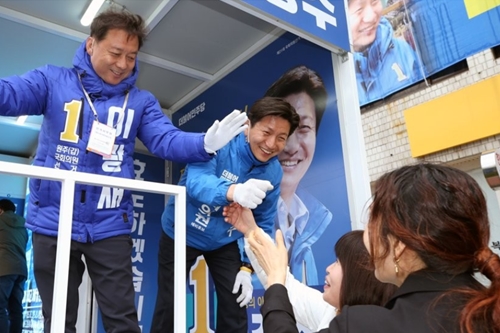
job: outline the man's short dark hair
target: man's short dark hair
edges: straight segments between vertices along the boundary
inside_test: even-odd
[[[314,103],[316,116],[316,135],[327,104],[327,92],[323,80],[317,72],[303,65],[299,65],[288,70],[267,89],[265,96],[279,97],[284,98],[291,95],[303,92],[310,96]]]
[[[95,17],[90,26],[90,36],[95,38],[97,42],[103,40],[106,36],[109,30],[114,29],[118,29],[126,31],[130,37],[138,36],[139,48],[141,48],[146,38],[147,32],[143,18],[137,14],[133,14],[125,10],[120,11],[112,10],[108,10]]]
[[[264,97],[254,102],[247,114],[250,121],[250,126],[252,127],[258,122],[267,116],[277,116],[282,118],[286,120],[290,123],[290,129],[289,136],[293,133],[298,126],[300,121],[300,117],[297,113],[294,107],[282,98],[274,97]]]
[[[14,212],[16,211],[16,207],[14,203],[11,201],[7,199],[1,199],[0,202],[0,209],[4,211],[10,211]]]

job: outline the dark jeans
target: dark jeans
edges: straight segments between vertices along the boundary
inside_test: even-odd
[[[189,271],[199,255],[203,255],[215,285],[217,296],[217,333],[247,333],[247,316],[246,307],[241,308],[236,301],[239,294],[233,294],[232,290],[236,276],[241,266],[240,252],[236,241],[213,251],[203,251],[190,247],[186,247],[186,276],[189,276]],[[159,264],[158,271],[158,291],[151,329],[150,333],[172,333],[174,320],[174,241],[162,231],[160,242],[158,260]]]
[[[26,277],[21,275],[6,275],[4,276],[0,276],[0,332],[4,333],[21,333],[23,325],[23,314],[22,301],[24,293],[24,284],[26,280]]]
[[[79,302],[78,288],[81,283],[86,264],[102,317],[104,328],[107,333],[141,333],[138,323],[137,312],[135,306],[135,293],[133,285],[133,278],[131,258],[132,242],[130,235],[122,235],[90,243],[71,242],[65,333],[75,333]],[[51,322],[55,265],[57,242],[57,238],[33,233],[34,270],[37,286],[42,302],[42,310],[44,318],[44,332],[49,333]],[[85,265],[82,259],[82,255],[85,255]]]

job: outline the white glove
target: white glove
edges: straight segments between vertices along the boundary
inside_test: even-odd
[[[241,308],[247,305],[251,299],[253,291],[253,287],[252,282],[251,273],[246,271],[240,270],[236,276],[235,283],[232,292],[233,294],[237,294],[241,286],[241,295],[237,299],[237,304],[238,302]]]
[[[213,124],[207,131],[204,138],[204,147],[207,153],[212,154],[223,147],[236,136],[248,127],[245,123],[247,120],[247,114],[238,110],[235,110],[228,115],[221,121],[216,120]]]
[[[252,209],[256,208],[260,204],[261,204],[266,195],[266,191],[272,190],[273,188],[272,184],[266,180],[254,179],[252,178],[241,184],[236,184],[233,193],[233,201],[239,204],[244,207]]]

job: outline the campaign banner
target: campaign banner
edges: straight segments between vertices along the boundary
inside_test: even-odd
[[[33,255],[32,236],[32,232],[28,228],[28,239],[26,253],[27,271],[28,275],[25,283],[24,294],[22,302],[23,308],[23,333],[44,333],[44,319],[42,311],[42,302],[38,290],[34,273]],[[28,185],[26,185],[26,196],[24,200],[24,212],[23,216],[26,218],[29,199],[30,194]]]
[[[33,259],[32,232],[28,229],[28,240],[26,254],[28,274],[25,284],[24,294],[22,302],[24,312],[23,317],[23,333],[44,333],[44,319],[42,311],[42,305],[41,298],[39,294],[34,274]]]
[[[353,53],[358,94],[360,105],[364,105],[387,96],[412,84],[423,79],[421,62],[418,57],[411,28],[404,1],[384,0],[363,1],[357,0],[349,0],[347,10]]]
[[[416,44],[421,55],[426,75],[427,76],[437,72],[453,64],[479,52],[500,44],[500,1],[459,0],[455,1],[439,0],[411,0],[408,4],[408,12],[413,25]]]
[[[350,51],[349,36],[347,25],[345,5],[344,0],[275,0],[222,0],[230,4],[247,11],[251,14],[266,19],[270,22],[284,28],[288,31],[317,43],[324,47],[333,51],[339,51],[339,49],[346,51]],[[241,3],[245,6],[236,6]]]
[[[500,2],[496,0],[492,1],[463,0],[372,0],[372,1],[348,0],[347,14],[352,45],[360,106],[382,99],[479,52],[500,44]]]
[[[207,130],[216,119],[220,120],[234,109],[248,110],[253,102],[265,95],[271,86],[278,91],[283,77],[288,77],[290,73],[308,73],[307,79],[314,79],[317,85],[323,86],[326,96],[323,106],[316,104],[316,108],[294,103],[301,98],[300,94],[284,96],[297,110],[301,118],[301,125],[289,139],[286,147],[278,157],[285,172],[281,185],[282,197],[292,197],[291,203],[284,205],[285,199],[281,199],[277,207],[277,218],[275,228],[286,228],[287,244],[290,254],[291,271],[298,280],[322,290],[326,267],[335,261],[334,244],[340,236],[351,229],[341,140],[331,52],[291,33],[286,33],[186,105],[173,114],[173,123],[184,131],[193,132],[202,132]],[[188,277],[187,316],[187,331],[193,333],[212,332],[216,329],[214,321],[217,301],[208,270],[200,258]],[[262,317],[260,313],[264,290],[255,278],[253,298],[247,308],[249,323],[248,332],[262,332]],[[173,184],[177,183],[184,165],[174,163],[172,169]],[[283,220],[288,222],[287,209],[295,223],[292,229],[282,225]],[[208,285],[209,293],[203,289]]]

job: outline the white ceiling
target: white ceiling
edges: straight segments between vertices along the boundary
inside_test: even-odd
[[[218,0],[112,0],[132,12],[141,15],[146,21],[150,32],[139,56],[139,77],[137,83],[139,88],[151,91],[158,99],[168,115],[174,112],[283,33],[280,29]],[[71,66],[71,61],[78,46],[88,35],[90,28],[81,26],[79,21],[91,0],[0,0],[0,72],[0,77],[20,74],[48,63],[63,66]],[[30,117],[22,127],[16,123],[16,119],[0,116],[0,154],[30,157],[35,152],[38,132],[42,117]],[[101,11],[113,5],[106,2]]]

